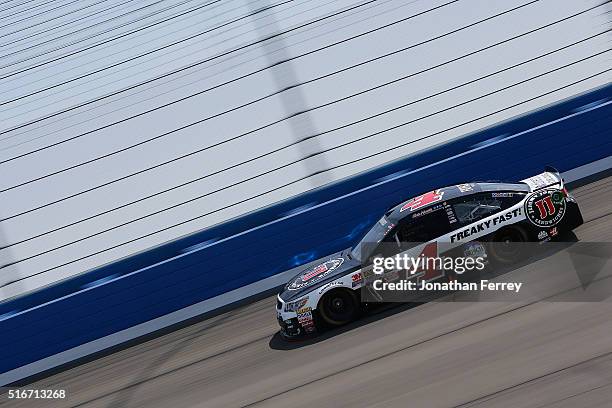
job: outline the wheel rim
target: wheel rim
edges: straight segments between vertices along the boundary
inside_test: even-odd
[[[511,230],[507,230],[497,237],[493,246],[493,255],[498,259],[504,261],[514,261],[521,252],[521,243],[526,241],[520,231],[512,229]]]
[[[337,291],[325,296],[322,310],[325,320],[333,324],[343,324],[352,320],[355,312],[355,306],[351,295],[345,291]]]

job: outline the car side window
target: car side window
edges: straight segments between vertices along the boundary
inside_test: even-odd
[[[392,256],[399,252],[400,247],[400,243],[398,239],[398,233],[397,235],[398,228],[397,227],[390,229],[374,250],[371,252],[377,254],[377,256]]]
[[[417,218],[407,219],[399,224],[397,233],[398,237],[402,244],[411,243],[420,243],[429,241],[434,239],[451,231],[451,227],[449,223],[449,218],[444,208],[442,208]]]
[[[462,224],[469,224],[508,208],[521,200],[524,194],[511,192],[489,192],[485,193],[480,193],[461,198],[453,201],[452,206],[457,220]]]

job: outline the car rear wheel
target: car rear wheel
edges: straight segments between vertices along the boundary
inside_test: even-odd
[[[319,303],[319,312],[323,320],[328,324],[334,326],[339,326],[351,322],[356,318],[359,311],[359,307],[357,297],[355,293],[348,289],[335,289],[325,294],[321,299]]]
[[[524,243],[528,241],[527,233],[521,228],[517,227],[507,227],[497,232],[493,237],[487,252],[491,260],[500,264],[510,264],[519,261],[524,254],[526,247]]]

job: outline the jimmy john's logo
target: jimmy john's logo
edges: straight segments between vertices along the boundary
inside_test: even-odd
[[[517,217],[522,214],[520,207],[502,214],[497,215],[491,219],[486,220],[469,227],[459,230],[450,236],[451,243],[460,241],[471,240],[474,235],[481,236],[487,234],[488,230],[499,225]]]
[[[562,192],[555,189],[546,189],[535,192],[526,198],[525,205],[525,210],[526,216],[530,222],[539,227],[550,227],[558,224],[564,216],[566,211],[566,201]]]
[[[336,259],[331,259],[308,270],[302,274],[297,277],[287,288],[289,290],[297,290],[312,284],[322,279],[336,269],[343,263],[344,259],[342,258],[334,258]]]

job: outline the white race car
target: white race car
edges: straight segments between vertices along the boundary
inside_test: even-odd
[[[294,338],[313,333],[324,327],[343,325],[355,319],[361,310],[360,291],[367,277],[372,275],[372,267],[367,260],[372,253],[376,253],[376,244],[397,243],[397,254],[407,250],[401,243],[422,243],[420,247],[408,249],[420,251],[425,247],[438,251],[460,250],[473,251],[475,245],[480,245],[479,250],[485,251],[489,260],[507,263],[518,258],[517,245],[482,246],[481,242],[495,242],[508,243],[550,240],[581,225],[583,221],[578,205],[565,188],[559,172],[548,166],[545,172],[517,183],[475,182],[440,188],[407,200],[388,210],[355,246],[319,260],[311,267],[301,272],[287,283],[277,298],[277,315],[283,338]],[[430,281],[444,277],[444,271],[426,271],[412,278]]]

